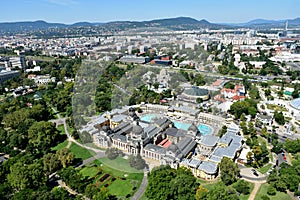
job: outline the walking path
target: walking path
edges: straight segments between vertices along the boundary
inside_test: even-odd
[[[132,198],[130,199],[133,200],[139,200],[144,193],[146,189],[148,182],[147,178],[148,170],[146,167],[144,170],[144,176],[141,184],[139,188]]]
[[[249,200],[254,200],[257,193],[262,183],[256,182],[254,184],[254,188],[251,193],[248,199]]]

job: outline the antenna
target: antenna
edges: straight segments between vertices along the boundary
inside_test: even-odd
[[[288,21],[286,21],[285,31],[286,30],[287,32],[288,28]]]

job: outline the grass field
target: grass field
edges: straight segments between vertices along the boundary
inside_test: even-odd
[[[94,178],[93,183],[99,188],[107,187],[108,193],[115,195],[120,199],[126,199],[127,194],[128,195],[132,196],[136,191],[139,187],[143,178],[143,173],[130,173],[122,171],[116,170],[118,169],[112,168],[101,160],[95,160],[94,163],[91,163],[80,170],[84,177]],[[128,161],[122,158],[118,158],[108,163],[115,165],[115,163],[121,162],[123,164],[127,163],[130,168]],[[110,174],[105,180],[101,181],[99,180],[106,174]],[[100,168],[102,172],[98,174]],[[131,170],[134,171],[134,169]]]
[[[112,183],[112,184],[108,186],[108,192],[117,196],[125,196],[132,191],[133,187],[134,187],[131,182],[130,180],[125,180],[117,179],[117,180]]]
[[[63,142],[54,147],[51,148],[52,150],[57,151],[61,149],[66,148],[66,147],[68,143],[67,139],[66,141]]]
[[[92,148],[102,150],[107,150],[104,148],[102,148],[98,146],[93,143],[85,143],[84,145]]]
[[[82,171],[80,171],[83,176],[92,178],[93,177],[98,173],[99,169],[97,167],[93,166],[94,167],[86,167],[82,169],[80,170]]]
[[[261,200],[261,196],[266,195],[272,200],[291,200],[290,196],[288,194],[281,192],[279,192],[277,191],[276,195],[273,196],[267,195],[267,191],[269,184],[265,183],[263,184],[262,184],[256,195],[255,200]]]
[[[262,167],[257,169],[260,173],[265,174],[270,168],[271,170],[272,165],[273,164],[270,163],[266,164],[266,165]]]
[[[143,173],[143,171],[141,170],[137,170],[131,167],[129,163],[129,160],[125,159],[121,157],[117,157],[116,159],[112,160],[111,160],[106,157],[98,159],[103,163],[103,164],[108,166],[113,169],[121,171],[128,173]]]
[[[92,151],[90,151],[82,147],[81,147],[74,143],[72,143],[69,149],[73,154],[74,154],[75,158],[80,158],[84,160],[89,158],[95,155],[96,155],[96,153]]]

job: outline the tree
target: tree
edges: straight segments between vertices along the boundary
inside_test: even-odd
[[[85,196],[91,199],[94,197],[92,196],[98,195],[96,194],[100,191],[99,190],[94,184],[90,184],[86,186],[84,194],[85,194]]]
[[[205,199],[207,195],[209,190],[205,188],[201,185],[200,185],[196,192],[196,200],[198,200]]]
[[[7,175],[7,179],[11,186],[19,190],[26,189],[30,188],[35,189],[43,185],[45,185],[46,181],[46,177],[44,174],[43,170],[43,166],[39,163],[38,162],[30,164],[26,164],[20,161],[18,161],[18,162],[12,165],[10,169],[10,173]]]
[[[75,158],[73,153],[69,152],[70,151],[66,148],[59,150],[56,152],[56,155],[58,159],[63,167],[64,168],[65,168],[72,163],[73,163],[74,159]]]
[[[266,195],[262,195],[261,198],[261,200],[270,200],[270,198]]]
[[[240,121],[243,122],[247,121],[246,120],[246,117],[244,113],[242,113],[240,117]]]
[[[198,186],[196,182],[196,178],[193,175],[191,171],[185,168],[172,169],[170,166],[163,166],[156,168],[151,171],[148,176],[148,185],[146,191],[146,196],[150,199],[160,199],[164,200],[173,199],[184,200],[191,199],[195,199],[196,189],[197,191]]]
[[[271,94],[271,90],[270,89],[266,89],[265,92],[265,96],[270,96]]]
[[[80,135],[80,138],[83,143],[89,143],[93,142],[93,137],[92,139],[91,133],[90,135],[87,131],[83,131]]]
[[[223,157],[220,164],[219,165],[221,173],[221,178],[225,185],[229,185],[235,182],[236,181],[240,171],[237,164],[233,162],[230,158],[224,157]]]
[[[275,111],[274,116],[275,121],[280,125],[284,125],[285,124],[285,120],[284,116],[282,112]]]
[[[247,115],[250,114],[253,118],[256,114],[257,107],[257,103],[254,100],[246,98],[244,101],[238,101],[233,103],[230,107],[230,113],[234,115],[236,119],[240,118],[240,117],[243,113]]]
[[[264,126],[261,131],[260,134],[262,137],[267,138],[269,137],[269,133],[266,127],[267,126]]]
[[[276,195],[276,190],[273,186],[269,186],[267,190],[267,194],[269,195],[273,195],[271,196]]]
[[[286,192],[287,188],[287,186],[285,182],[281,179],[279,179],[276,183],[275,181],[274,187],[278,190],[276,191]]]
[[[58,159],[56,154],[50,153],[43,155],[43,168],[46,174],[46,175],[50,175],[51,174],[60,168],[61,164],[61,163]]]
[[[237,195],[235,190],[231,187],[226,187],[226,186],[223,182],[219,182],[211,189],[210,189],[208,193],[204,199],[211,200],[221,199],[224,200],[237,200],[239,199]]]
[[[123,154],[122,151],[121,151],[116,148],[108,148],[105,153],[105,154],[107,157],[108,158],[111,160],[116,159],[117,157],[122,155]]]
[[[117,200],[118,198],[116,196],[109,194],[106,188],[104,186],[97,194],[93,196],[93,200]]]
[[[292,97],[295,99],[299,97],[299,91],[294,90],[292,93]]]
[[[244,180],[241,179],[237,181],[236,184],[233,185],[234,189],[238,192],[246,195],[250,193],[250,187],[249,183]]]
[[[202,103],[203,102],[202,98],[197,98],[196,101],[198,104]]]
[[[135,156],[131,155],[129,158],[130,166],[135,168],[139,170],[144,169],[146,167],[146,163],[144,159],[138,154],[139,155]]]
[[[159,83],[157,82],[156,81],[153,85],[154,88],[157,89],[159,88]]]
[[[248,162],[251,166],[252,162],[252,158],[253,154],[251,151],[247,153],[246,157],[247,159],[247,164]]]
[[[285,149],[290,153],[296,154],[294,153],[300,152],[300,139],[292,140],[287,139],[284,145]]]
[[[218,134],[219,137],[222,137],[227,131],[227,126],[223,125],[222,128],[222,130],[221,128]]]
[[[38,122],[36,122],[29,128],[28,132],[29,144],[30,144],[39,152],[47,153],[50,149],[50,147],[54,144],[56,144],[59,136],[59,134],[54,124],[54,123],[42,121]]]

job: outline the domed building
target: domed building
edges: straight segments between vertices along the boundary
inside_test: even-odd
[[[178,95],[178,99],[181,100],[185,101],[194,102],[196,103],[198,98],[199,98],[203,101],[205,101],[209,99],[210,95],[209,96],[209,91],[207,89],[196,87],[198,86],[191,86],[193,87],[185,88],[182,94],[180,95]]]
[[[298,99],[294,99],[292,102],[291,100],[291,104],[290,102],[291,106],[298,110],[300,110],[300,98],[296,98]]]

